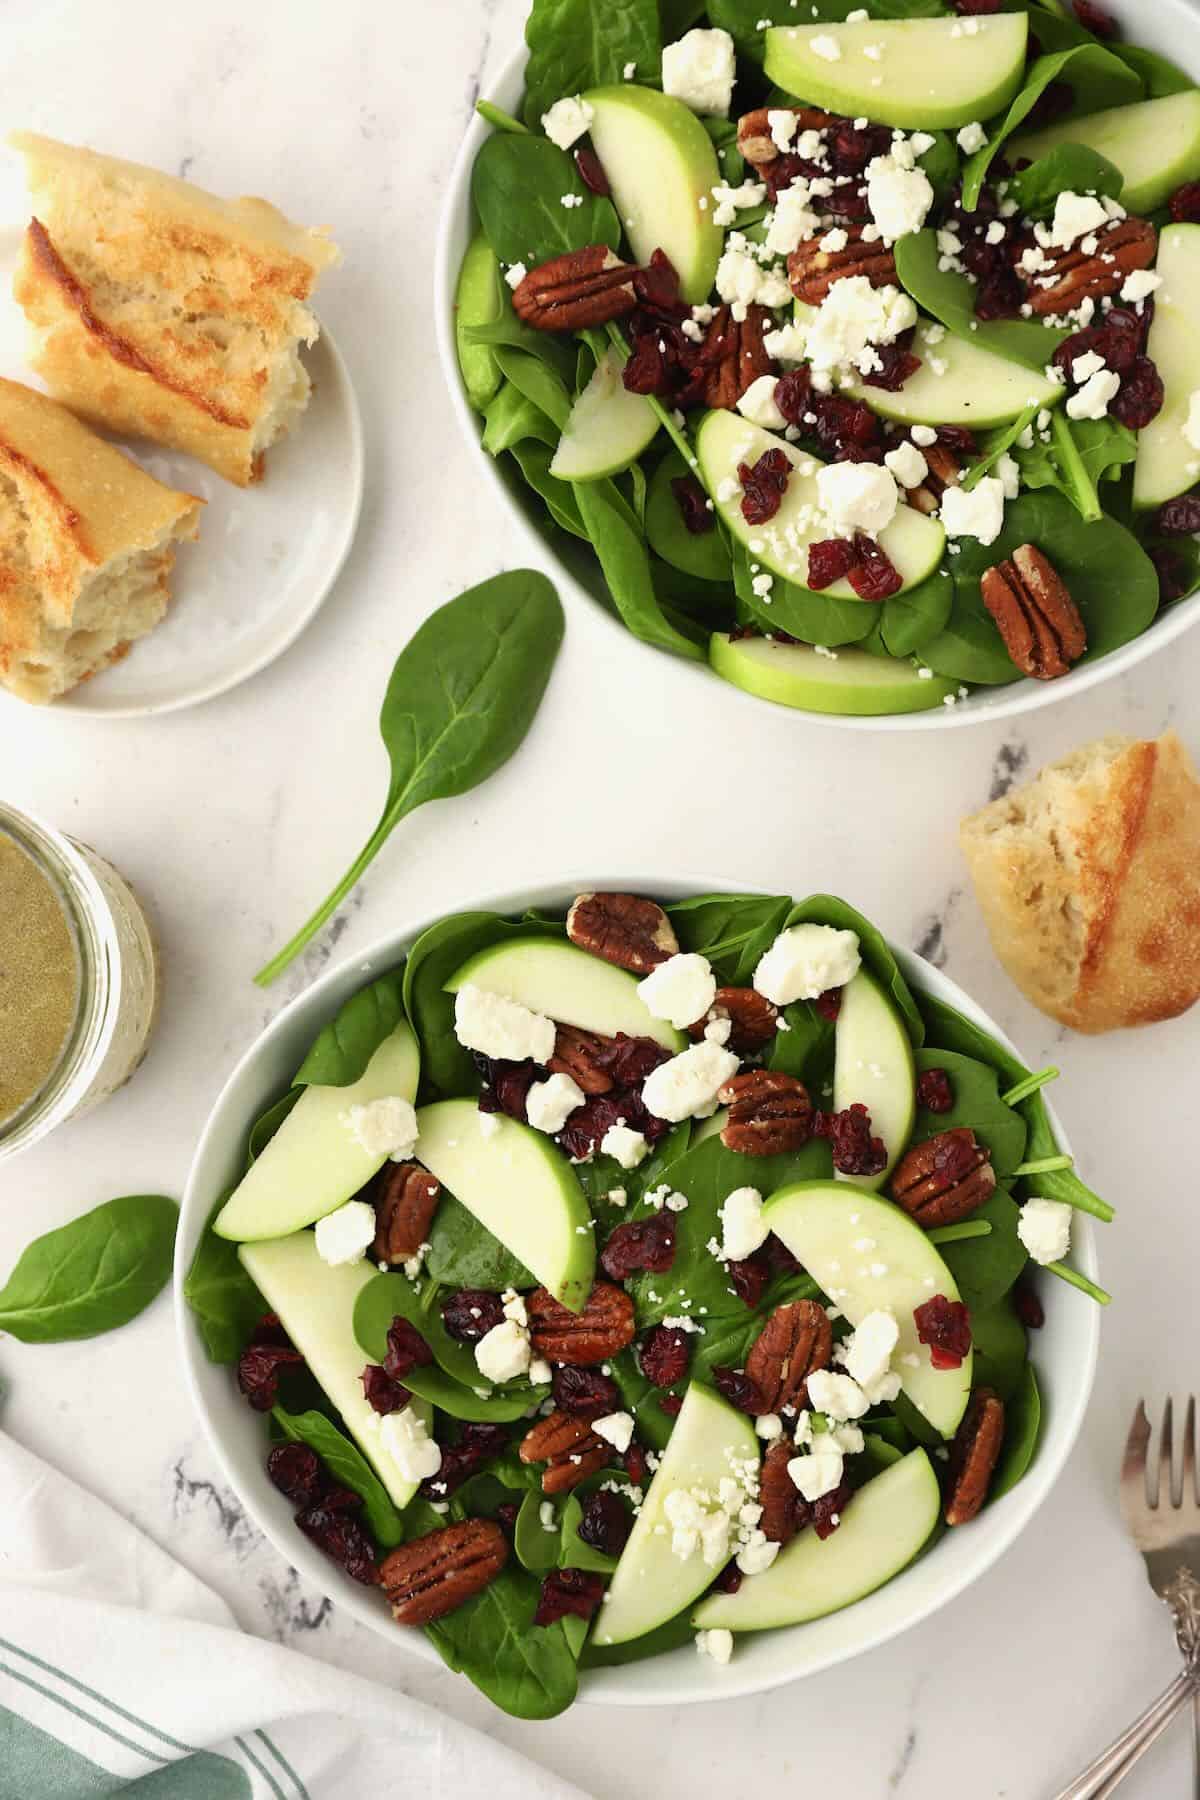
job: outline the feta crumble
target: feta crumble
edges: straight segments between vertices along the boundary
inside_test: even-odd
[[[565,151],[589,130],[594,116],[592,107],[577,95],[573,97],[565,97],[555,102],[541,118],[542,131],[552,142]]]
[[[404,1162],[412,1155],[418,1140],[418,1129],[415,1110],[411,1102],[400,1096],[383,1096],[367,1103],[353,1105],[340,1115],[340,1119],[364,1151],[371,1155]]]
[[[634,1170],[646,1156],[649,1146],[644,1134],[618,1123],[608,1128],[600,1142],[600,1153],[613,1157],[624,1170]],[[622,1195],[621,1205],[625,1198],[623,1190],[612,1190],[608,1198],[619,1191]]]
[[[396,1465],[402,1480],[409,1482],[420,1482],[437,1474],[442,1464],[442,1452],[436,1441],[429,1436],[423,1418],[410,1406],[405,1406],[402,1410],[385,1415],[380,1423],[380,1441]]]
[[[366,1202],[351,1200],[318,1220],[315,1229],[315,1244],[319,1257],[332,1268],[360,1261],[375,1238],[377,1226],[374,1208]]]
[[[706,1656],[719,1665],[727,1665],[730,1661],[733,1649],[733,1635],[731,1631],[721,1628],[714,1628],[709,1630],[697,1632],[695,1636],[696,1649],[702,1655]]]
[[[1061,1260],[1069,1251],[1071,1230],[1071,1208],[1064,1203],[1042,1198],[1028,1199],[1021,1207],[1017,1227],[1019,1239],[1035,1262],[1044,1265]]]
[[[721,1248],[723,1259],[727,1261],[741,1261],[753,1254],[765,1242],[769,1232],[763,1218],[763,1198],[758,1189],[748,1186],[732,1190],[719,1210],[723,1232]]]
[[[677,953],[667,958],[637,984],[637,993],[652,1017],[670,1022],[677,1030],[683,1030],[703,1017],[713,1004],[717,983],[710,964],[704,956],[694,953]]]
[[[970,492],[956,485],[946,489],[941,500],[941,521],[949,537],[972,536],[985,546],[995,541],[1003,528],[1004,514],[1004,485],[998,477],[983,477]]]
[[[831,988],[844,986],[857,973],[861,963],[857,933],[819,924],[807,923],[792,926],[780,934],[758,963],[753,978],[754,989],[780,1007],[801,999],[814,999]]]
[[[704,116],[728,117],[735,74],[734,41],[728,32],[720,29],[693,29],[674,43],[664,46],[662,54],[662,88],[664,93],[680,100],[693,111]]]
[[[576,1082],[566,1073],[554,1073],[547,1080],[533,1083],[528,1092],[526,1104],[526,1117],[529,1125],[551,1136],[561,1131],[571,1113],[585,1102],[585,1095]]]
[[[504,996],[489,992],[467,982],[455,995],[455,1033],[459,1042],[466,1048],[498,1060],[522,1061],[527,1059],[545,1065],[554,1053],[556,1027],[553,1021]]]
[[[592,1420],[590,1428],[593,1432],[611,1445],[620,1455],[628,1449],[633,1437],[634,1423],[632,1415],[624,1410]]]
[[[642,1090],[643,1102],[654,1117],[676,1123],[687,1117],[703,1116],[715,1109],[717,1091],[738,1071],[738,1057],[719,1045],[703,1040],[660,1065],[646,1077]]]

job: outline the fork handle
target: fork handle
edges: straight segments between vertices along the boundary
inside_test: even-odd
[[[1178,1712],[1191,1698],[1195,1689],[1195,1678],[1187,1672],[1181,1672],[1159,1698],[1148,1706],[1140,1716],[1070,1784],[1055,1795],[1054,1800],[1104,1800],[1115,1791],[1116,1786],[1149,1745],[1154,1742]]]

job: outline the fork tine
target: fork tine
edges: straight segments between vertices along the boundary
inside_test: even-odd
[[[1197,1483],[1196,1452],[1196,1404],[1194,1396],[1189,1396],[1186,1410],[1183,1443],[1183,1460],[1181,1505],[1200,1505],[1200,1487]]]
[[[1173,1434],[1173,1399],[1169,1395],[1164,1403],[1157,1472],[1154,1481],[1154,1490],[1150,1500],[1151,1507],[1176,1506],[1172,1468]]]
[[[1132,1530],[1146,1509],[1147,1450],[1151,1433],[1151,1429],[1143,1400],[1139,1400],[1130,1428],[1122,1461],[1120,1480],[1120,1495],[1122,1510]]]

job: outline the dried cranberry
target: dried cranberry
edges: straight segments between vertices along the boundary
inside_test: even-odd
[[[285,1443],[274,1446],[268,1455],[267,1468],[269,1477],[278,1490],[297,1507],[310,1507],[316,1502],[325,1483],[325,1471],[320,1459],[310,1447],[297,1443]]]
[[[1021,307],[1024,303],[1024,290],[1017,276],[1010,266],[999,266],[980,280],[976,290],[974,310],[977,318],[985,322],[1019,317]]]
[[[1098,37],[1109,40],[1117,38],[1119,28],[1115,18],[1093,0],[1073,0],[1073,10],[1076,18],[1083,27]]]
[[[1028,115],[1029,122],[1038,129],[1051,125],[1071,110],[1075,103],[1075,91],[1068,82],[1054,80],[1046,86]]]
[[[661,1395],[659,1402],[660,1410],[669,1417],[677,1417],[682,1408],[683,1402],[682,1396],[672,1393]]]
[[[1160,605],[1168,605],[1188,594],[1193,586],[1192,572],[1186,558],[1179,552],[1166,546],[1153,546],[1147,552],[1157,572]]]
[[[519,1504],[515,1502],[505,1502],[496,1508],[496,1519],[507,1537],[512,1541],[519,1511]]]
[[[778,1236],[771,1232],[766,1240],[763,1249],[772,1276],[789,1275],[798,1272],[802,1265]]]
[[[960,16],[985,16],[997,13],[1006,0],[952,0],[953,9]]]
[[[622,1456],[622,1465],[632,1484],[637,1487],[645,1487],[649,1470],[646,1449],[634,1439]]]
[[[601,162],[593,149],[587,146],[582,146],[574,152],[574,158],[580,178],[592,193],[604,197],[610,194],[610,186]]]
[[[830,1023],[835,1023],[840,1013],[843,991],[840,987],[826,990],[816,997],[813,1004],[819,1016]]]
[[[738,464],[738,477],[743,489],[741,510],[747,524],[756,525],[768,522],[779,511],[793,466],[783,449],[773,449],[763,453],[753,465]]]
[[[978,442],[975,435],[968,427],[947,425],[937,427],[937,438],[940,445],[965,458],[974,458],[978,453]]]
[[[882,602],[903,588],[903,579],[882,547],[872,538],[861,532],[856,532],[854,540],[856,562],[849,572],[848,578],[853,589],[865,601]]]
[[[489,1114],[499,1112],[523,1122],[526,1118],[528,1091],[535,1081],[543,1078],[545,1072],[531,1061],[509,1062],[491,1059],[476,1055],[475,1060],[485,1081],[478,1099],[479,1111]]]
[[[598,1369],[561,1365],[553,1369],[552,1388],[554,1401],[559,1410],[577,1416],[601,1416],[616,1411],[620,1403],[620,1393],[615,1383]]]
[[[660,1324],[651,1329],[643,1339],[638,1353],[641,1369],[646,1378],[656,1387],[668,1387],[681,1380],[686,1372],[690,1355],[688,1334],[681,1329]]]
[[[636,1272],[644,1270],[658,1274],[668,1272],[674,1260],[676,1244],[675,1226],[672,1218],[662,1213],[640,1220],[630,1221],[615,1228],[601,1254],[600,1261],[606,1275],[614,1281],[623,1281]]]
[[[726,1268],[733,1290],[746,1306],[753,1308],[757,1306],[767,1286],[771,1272],[766,1258],[761,1249],[749,1257],[728,1262]]]
[[[432,1350],[417,1328],[401,1316],[395,1316],[387,1333],[387,1350],[383,1364],[384,1370],[392,1380],[401,1382],[414,1368],[428,1365],[434,1360]]]
[[[801,365],[787,372],[776,384],[774,392],[775,403],[789,424],[802,425],[810,409],[811,391],[811,375],[807,365]]]
[[[908,379],[922,367],[921,359],[912,353],[911,346],[916,328],[903,333],[891,344],[879,347],[876,352],[880,366],[863,377],[866,384],[890,392],[899,391]]]
[[[1155,524],[1157,532],[1167,537],[1191,535],[1200,532],[1200,492],[1194,491],[1167,502],[1159,511]]]
[[[919,1341],[930,1348],[934,1369],[945,1370],[960,1367],[971,1348],[972,1341],[968,1311],[962,1301],[950,1301],[945,1295],[937,1294],[913,1311]]]
[[[837,217],[854,221],[866,221],[870,215],[867,190],[857,178],[851,178],[835,183],[825,199],[825,208]]]
[[[373,1585],[376,1580],[375,1548],[358,1520],[346,1513],[319,1504],[296,1513],[296,1523],[310,1540],[345,1571],[352,1579],[366,1585]]]
[[[622,369],[622,382],[627,391],[641,395],[668,398],[672,392],[672,369],[668,359],[666,343],[655,328],[635,337],[633,348]]]
[[[754,1382],[744,1371],[725,1366],[714,1366],[712,1370],[712,1380],[719,1393],[736,1409],[752,1415],[757,1415],[762,1412],[762,1398]]]
[[[503,1305],[498,1295],[487,1290],[465,1289],[453,1294],[441,1304],[441,1316],[446,1329],[458,1342],[476,1344],[504,1319]]]
[[[252,1343],[242,1353],[238,1361],[237,1376],[239,1388],[253,1409],[262,1412],[269,1411],[277,1402],[280,1372],[284,1367],[303,1365],[304,1359],[300,1352],[285,1344]]]
[[[422,1481],[419,1492],[427,1499],[440,1500],[451,1494],[486,1462],[503,1453],[508,1446],[508,1435],[501,1425],[482,1422],[472,1422],[461,1425],[457,1444],[441,1446],[442,1462],[436,1474]]]
[[[533,1620],[534,1626],[549,1626],[569,1614],[589,1621],[600,1604],[605,1588],[604,1576],[575,1569],[554,1570],[544,1577],[539,1599]]]
[[[1042,1303],[1035,1289],[1029,1281],[1022,1279],[1017,1282],[1012,1291],[1014,1309],[1019,1320],[1028,1329],[1041,1329],[1045,1321],[1045,1315]]]
[[[919,1104],[934,1114],[942,1114],[952,1110],[955,1098],[953,1088],[947,1071],[938,1067],[923,1072],[918,1080],[916,1092]]]
[[[704,489],[694,475],[688,474],[671,480],[670,487],[687,531],[692,535],[703,535],[715,528],[715,514],[710,508]]]
[[[364,1368],[361,1378],[365,1397],[376,1414],[387,1415],[402,1410],[411,1397],[408,1389],[390,1377],[381,1365],[369,1364]]]
[[[860,175],[873,158],[887,153],[891,144],[891,131],[885,127],[859,127],[848,120],[841,120],[828,130],[827,153],[830,164],[837,173],[844,175]]]
[[[808,566],[806,584],[811,590],[822,591],[847,575],[855,562],[855,550],[849,539],[831,539],[819,541],[809,546]]]
[[[686,315],[687,309],[681,307],[678,275],[668,256],[657,247],[653,252],[648,266],[635,270],[633,278],[634,290],[642,305],[669,316]]]
[[[726,1594],[734,1594],[738,1592],[744,1578],[743,1574],[735,1560],[731,1560],[715,1579],[712,1585],[713,1590]]]
[[[1109,412],[1131,430],[1143,430],[1157,417],[1163,406],[1165,396],[1164,385],[1154,362],[1144,355],[1138,355],[1122,379],[1119,391],[1110,403]]]
[[[840,1525],[846,1508],[852,1498],[853,1490],[848,1482],[844,1482],[812,1504],[812,1516],[809,1522],[819,1539],[826,1540]]]
[[[595,1066],[610,1077],[617,1086],[622,1088],[638,1085],[671,1054],[653,1039],[619,1034],[609,1040],[603,1040],[591,1053]]]
[[[619,1556],[630,1534],[632,1521],[627,1508],[619,1496],[611,1491],[597,1491],[584,1505],[577,1530],[580,1539],[594,1549],[613,1557]]]
[[[639,1131],[652,1143],[670,1129],[668,1122],[657,1119],[646,1108],[638,1087],[617,1087],[608,1093],[594,1095],[571,1113],[557,1140],[569,1156],[584,1161],[598,1150],[604,1137],[612,1126],[622,1124]],[[639,1049],[628,1049],[623,1053],[627,1062],[636,1056],[644,1058]],[[642,1040],[624,1040],[628,1046],[640,1046]],[[661,1061],[667,1053],[655,1047],[657,1059]]]
[[[1059,345],[1052,358],[1053,364],[1065,374],[1070,375],[1075,361],[1090,352],[1099,355],[1113,372],[1123,374],[1130,369],[1143,344],[1146,327],[1145,320],[1127,308],[1113,308],[1101,325],[1088,327],[1074,333]]]
[[[1192,223],[1200,223],[1200,181],[1195,181],[1183,185],[1171,196],[1170,209],[1172,219],[1177,222]]]
[[[866,1105],[855,1103],[841,1112],[818,1112],[814,1114],[813,1135],[831,1139],[834,1168],[843,1174],[872,1176],[881,1172],[887,1165],[887,1150],[881,1139],[871,1135],[871,1117]]]

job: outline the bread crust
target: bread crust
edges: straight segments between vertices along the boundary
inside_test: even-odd
[[[960,838],[994,948],[1009,974],[1034,1005],[1074,1030],[1090,1034],[1166,1020],[1187,1010],[1200,996],[1200,780],[1180,739],[1170,730],[1155,742],[1116,737],[1100,740],[1042,771],[1032,784],[997,801],[962,823]]]

